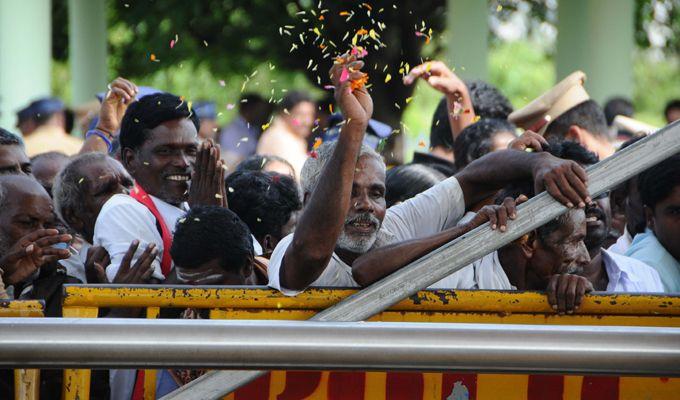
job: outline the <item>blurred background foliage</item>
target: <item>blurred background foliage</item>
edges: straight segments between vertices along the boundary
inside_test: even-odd
[[[316,43],[290,51],[294,36],[303,34],[310,36],[312,27],[323,25],[324,35],[340,44],[348,26],[342,18],[328,18],[320,22],[318,15],[311,16],[308,10],[317,9],[318,1],[220,0],[187,1],[183,0],[129,0],[109,2],[109,78],[124,76],[138,84],[152,86],[173,92],[194,100],[209,99],[217,102],[220,122],[224,125],[236,112],[228,106],[237,102],[242,91],[256,92],[278,102],[288,89],[308,89],[319,99],[330,94],[322,88],[329,82],[324,79],[332,57],[324,58]],[[407,139],[407,149],[427,140],[431,116],[440,97],[425,85],[410,88],[402,86],[397,69],[403,61],[415,66],[422,58],[443,59],[446,0],[376,0],[371,2],[373,17],[387,24],[380,37],[388,46],[367,56],[367,65],[389,66],[389,70],[371,72],[374,98],[377,104],[375,116],[397,127],[400,120]],[[557,0],[490,0],[489,80],[507,95],[515,107],[520,107],[555,84],[554,54]],[[635,23],[636,52],[634,58],[635,89],[633,99],[639,120],[663,126],[662,110],[666,101],[680,94],[680,0],[636,0]],[[69,102],[68,37],[67,0],[53,0],[53,92]],[[331,10],[327,15],[332,16],[345,9],[355,9],[360,2],[323,1],[323,7]],[[422,24],[433,31],[431,43],[427,44],[412,33]],[[370,26],[370,18],[357,12],[351,27]],[[279,29],[286,26],[292,36],[281,34]],[[388,72],[394,77],[388,84],[383,81]],[[309,60],[318,65],[313,72],[309,67]],[[172,49],[169,42],[178,39]]]

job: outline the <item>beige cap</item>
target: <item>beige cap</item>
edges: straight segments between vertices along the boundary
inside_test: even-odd
[[[639,136],[642,134],[650,134],[656,132],[659,128],[629,117],[621,115],[617,115],[612,122],[612,126],[618,129],[626,130],[633,133],[635,136]]]
[[[509,115],[508,120],[518,126],[526,130],[530,130],[543,135],[551,122],[561,115],[575,106],[590,99],[590,97],[583,86],[586,76],[584,72],[580,71],[576,71],[571,74],[561,81],[551,89],[540,96],[521,109],[515,111]]]

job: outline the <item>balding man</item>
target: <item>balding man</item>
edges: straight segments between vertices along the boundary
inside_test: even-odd
[[[68,258],[70,254],[67,249],[53,247],[58,244],[68,246],[72,235],[61,234],[54,227],[56,221],[50,197],[39,183],[34,178],[17,175],[0,176],[0,250],[3,282],[13,289],[14,298],[44,299],[46,303],[46,316],[61,316],[61,284],[71,281],[57,264],[56,260]]]
[[[100,246],[90,247],[94,237],[95,226],[102,223],[99,219],[101,209],[105,203],[115,195],[127,195],[134,184],[132,178],[118,161],[102,153],[86,153],[71,160],[55,178],[53,195],[56,212],[63,222],[84,240],[79,256],[80,264],[66,264],[74,272],[73,275],[90,282],[94,280],[101,283],[109,281],[103,273],[110,261],[107,253]],[[123,273],[111,278],[114,283],[144,283],[141,278],[151,274],[151,260],[157,253],[153,245],[148,246],[142,257],[130,268],[130,259],[139,245],[138,243],[133,245],[127,244],[126,263]]]
[[[42,153],[35,156],[31,157],[32,173],[34,177],[38,180],[48,193],[52,197],[52,188],[54,179],[58,173],[69,161],[69,156],[63,153],[56,151],[49,151],[51,152]]]
[[[0,176],[0,265],[2,278],[15,299],[30,299],[43,300],[45,304],[45,315],[51,317],[61,317],[62,291],[63,284],[82,282],[73,277],[57,262],[71,257],[68,247],[72,239],[70,234],[62,234],[55,228],[56,220],[50,196],[34,177],[15,174]],[[57,370],[41,371],[40,399],[58,399],[61,391],[61,380],[62,372]],[[3,369],[0,373],[0,398],[13,398],[13,385],[9,384],[13,374]],[[93,385],[93,398],[103,398],[95,396],[100,390],[109,391],[103,380]]]
[[[474,228],[473,224],[457,227],[465,211],[512,181],[532,178],[540,192],[545,186],[550,194],[569,207],[583,207],[590,201],[585,183],[586,177],[584,170],[574,162],[561,160],[544,153],[533,154],[512,150],[491,153],[473,162],[461,172],[441,182],[417,196],[389,209],[385,205],[385,165],[380,156],[361,142],[373,109],[372,99],[365,88],[351,89],[349,81],[340,81],[342,64],[336,64],[331,71],[336,88],[336,101],[341,107],[346,121],[336,142],[325,143],[306,161],[302,170],[302,184],[305,204],[295,231],[281,240],[272,253],[268,267],[269,285],[287,295],[295,295],[310,286],[359,286],[352,271],[352,265],[357,258],[374,248],[439,234],[440,243],[430,240],[383,261],[380,266],[384,270],[395,270]],[[347,67],[351,70],[350,79],[361,79],[363,62],[354,60],[351,56],[347,60]]]

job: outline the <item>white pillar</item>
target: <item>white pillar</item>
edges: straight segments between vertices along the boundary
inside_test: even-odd
[[[633,68],[632,61],[634,46],[634,0],[560,0],[558,7],[558,29],[556,63],[557,81],[561,80],[570,73],[578,69],[582,70],[587,74],[586,87],[592,98],[602,104],[609,96],[622,95],[631,98],[633,93]]]
[[[51,91],[51,0],[0,0],[0,126],[13,132],[19,133],[15,127],[16,123],[16,112],[31,101],[37,98],[50,95]]]
[[[481,0],[448,0],[447,7],[447,64],[451,67],[455,67],[458,75],[466,79],[488,79],[488,42],[489,32],[488,9],[487,1]]]
[[[95,93],[105,90],[107,79],[107,40],[106,17],[106,5],[105,0],[69,0],[68,4],[69,26],[69,59],[71,75],[72,99],[72,105],[76,106],[94,99]]]

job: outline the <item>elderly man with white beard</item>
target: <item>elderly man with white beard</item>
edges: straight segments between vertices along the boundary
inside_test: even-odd
[[[456,226],[467,209],[490,197],[498,190],[513,181],[533,178],[539,193],[545,186],[550,194],[569,207],[584,207],[590,200],[587,191],[585,171],[575,162],[562,160],[545,153],[532,153],[510,150],[493,153],[473,162],[455,176],[444,181],[412,199],[386,210],[385,199],[385,164],[377,153],[361,144],[373,107],[372,100],[365,87],[351,89],[351,83],[362,78],[363,63],[350,56],[346,56],[343,64],[336,64],[330,72],[335,86],[335,96],[346,120],[337,142],[325,143],[306,161],[301,174],[305,205],[295,232],[280,241],[272,254],[268,267],[269,285],[287,295],[296,295],[310,286],[359,287],[353,277],[351,265],[357,258],[371,249],[411,239],[425,237],[445,230],[450,233],[450,241],[491,219],[502,231],[514,212],[514,202],[510,201],[502,206],[488,207],[469,223]],[[343,67],[349,70],[349,79],[340,82]]]

